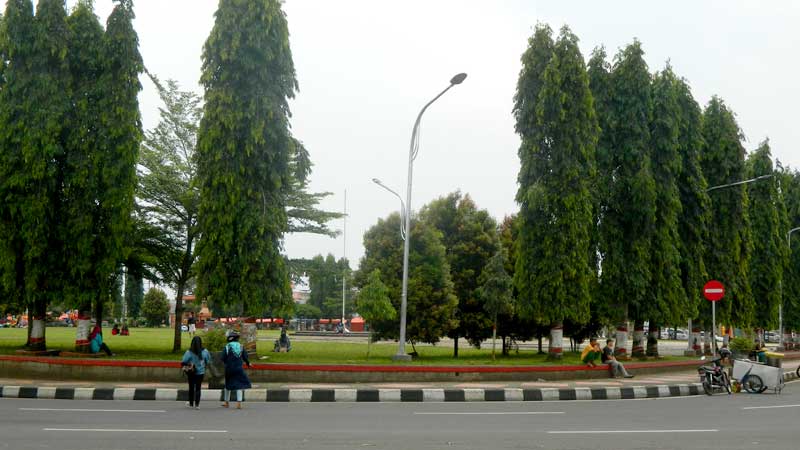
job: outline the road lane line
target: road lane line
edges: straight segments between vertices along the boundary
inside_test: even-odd
[[[782,405],[770,406],[748,407],[743,407],[740,409],[745,410],[766,409],[781,408],[795,408],[800,407],[800,404],[796,404],[792,405]]]
[[[414,415],[554,415],[565,414],[564,412],[414,412]]]
[[[60,408],[17,408],[21,411],[45,411],[68,412],[100,412],[141,413],[165,413],[167,410],[134,410],[112,409],[94,409]]]
[[[548,431],[547,434],[618,434],[641,433],[693,433],[714,432],[718,432],[718,429],[695,429],[693,430],[606,430],[584,431]]]
[[[87,428],[43,428],[42,431],[51,431],[66,432],[70,431],[85,432],[122,432],[145,433],[185,433],[189,434],[200,433],[227,433],[227,430],[178,430],[160,429],[162,430],[154,429],[109,429]]]

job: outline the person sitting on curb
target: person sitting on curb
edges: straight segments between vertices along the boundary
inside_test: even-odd
[[[623,364],[618,361],[617,360],[614,355],[614,345],[615,341],[612,339],[607,339],[606,344],[602,351],[601,359],[603,363],[608,365],[610,373],[615,379],[620,374],[626,378],[632,378],[635,376],[628,373]]]
[[[583,349],[580,360],[590,368],[596,367],[595,361],[602,357],[602,351],[598,343],[596,338],[592,337],[589,342],[589,344]]]

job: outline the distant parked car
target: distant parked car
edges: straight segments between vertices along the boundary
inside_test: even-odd
[[[685,330],[679,329],[676,332],[675,336],[677,336],[675,338],[679,340],[688,340],[688,334]]]

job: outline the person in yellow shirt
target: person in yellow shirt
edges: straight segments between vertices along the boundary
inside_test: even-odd
[[[596,338],[590,338],[589,344],[584,348],[581,354],[581,361],[589,367],[595,367],[596,365],[595,361],[600,359],[602,352]]]

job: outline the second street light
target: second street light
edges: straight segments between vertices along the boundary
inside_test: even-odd
[[[411,231],[411,201],[413,170],[413,163],[417,156],[419,149],[420,135],[419,130],[422,117],[427,108],[454,86],[462,83],[467,77],[467,73],[460,73],[452,77],[448,86],[425,105],[418,114],[413,128],[409,151],[407,185],[406,200],[404,206],[401,198],[401,235],[404,239],[403,268],[400,319],[399,341],[397,353],[392,358],[396,361],[411,361],[411,356],[405,353],[408,279],[409,273],[409,258]],[[397,193],[385,186],[378,179],[373,179],[374,182],[399,197]]]

